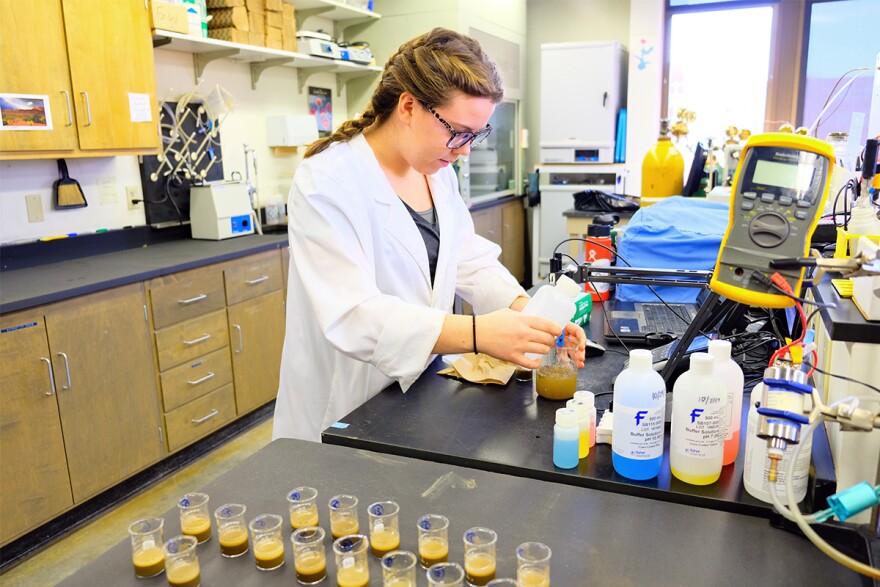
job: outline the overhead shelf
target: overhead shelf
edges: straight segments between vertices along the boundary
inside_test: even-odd
[[[369,10],[350,5],[343,1],[331,0],[295,0],[295,14],[297,30],[302,29],[303,21],[312,16],[319,16],[336,21],[366,21],[380,19],[381,15]]]
[[[153,34],[153,48],[193,54],[196,85],[210,62],[217,59],[227,59],[250,64],[252,81],[252,88],[256,89],[257,82],[263,71],[269,67],[284,66],[301,70],[298,75],[300,91],[304,86],[304,81],[312,74],[303,75],[302,70],[314,69],[313,73],[324,72],[341,74],[340,81],[343,86],[351,79],[367,75],[375,75],[382,71],[381,67],[363,65],[299,53],[230,42],[209,38],[200,38],[169,31],[156,30]],[[319,0],[311,0],[305,3],[317,3]],[[352,10],[359,10],[352,7],[346,7]],[[342,90],[338,89],[337,94]]]

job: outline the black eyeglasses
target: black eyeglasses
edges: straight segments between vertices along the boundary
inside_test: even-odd
[[[438,119],[442,123],[452,135],[446,144],[447,148],[452,149],[460,148],[469,143],[478,144],[487,138],[493,130],[491,126],[487,124],[485,127],[477,131],[457,131],[432,108],[426,105],[423,106]]]

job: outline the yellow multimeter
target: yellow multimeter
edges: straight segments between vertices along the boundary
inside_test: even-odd
[[[810,240],[823,210],[828,195],[834,151],[831,145],[819,139],[786,133],[767,133],[751,136],[744,148],[733,180],[728,228],[723,238],[719,255],[710,283],[711,290],[732,300],[759,307],[780,308],[793,306],[795,301],[769,283],[769,276],[776,272],[783,276],[798,297],[805,268],[779,270],[770,268],[770,262],[779,259],[805,257],[809,254]]]

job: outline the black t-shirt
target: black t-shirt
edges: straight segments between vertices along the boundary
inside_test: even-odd
[[[401,199],[417,226],[422,237],[425,243],[429,263],[431,282],[433,286],[435,276],[439,251],[440,240],[439,227],[437,220],[435,208],[431,208],[422,212],[418,212],[413,209]]]

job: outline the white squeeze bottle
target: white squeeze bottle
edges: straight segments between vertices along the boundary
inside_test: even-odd
[[[539,316],[554,321],[563,329],[575,314],[577,309],[574,300],[578,298],[584,291],[571,279],[563,275],[557,279],[555,287],[549,284],[541,286],[522,311],[522,313]],[[526,352],[525,356],[530,359],[540,358],[540,354]]]
[[[708,485],[719,479],[722,468],[727,392],[725,384],[714,372],[714,358],[707,353],[694,353],[690,360],[690,369],[678,378],[673,388],[673,408],[670,437],[670,467],[672,475],[684,482],[695,485]]]
[[[752,399],[747,419],[747,436],[744,451],[743,484],[747,492],[755,498],[768,503],[773,503],[769,492],[772,486],[767,479],[767,471],[771,465],[768,453],[767,440],[757,437],[758,418],[757,405],[761,400],[763,393],[763,383],[758,383],[751,392]],[[801,436],[802,448],[794,467],[793,484],[796,501],[801,502],[805,497],[808,489],[810,464],[812,449],[812,434],[806,437]],[[790,445],[783,455],[778,467],[778,475],[775,489],[782,503],[788,506],[788,499],[785,490],[785,478],[788,473],[791,459],[794,453],[793,447]]]
[[[614,382],[613,405],[612,463],[614,469],[619,475],[636,480],[648,480],[659,474],[662,463],[666,398],[666,388],[662,377],[652,367],[653,358],[650,350],[636,349],[630,352],[629,367],[620,373]]]
[[[725,437],[722,466],[726,466],[736,461],[740,442],[744,380],[744,376],[741,368],[731,357],[731,342],[724,340],[711,340],[708,345],[708,352],[715,360],[715,374],[724,381],[727,392],[727,409],[725,419]]]

